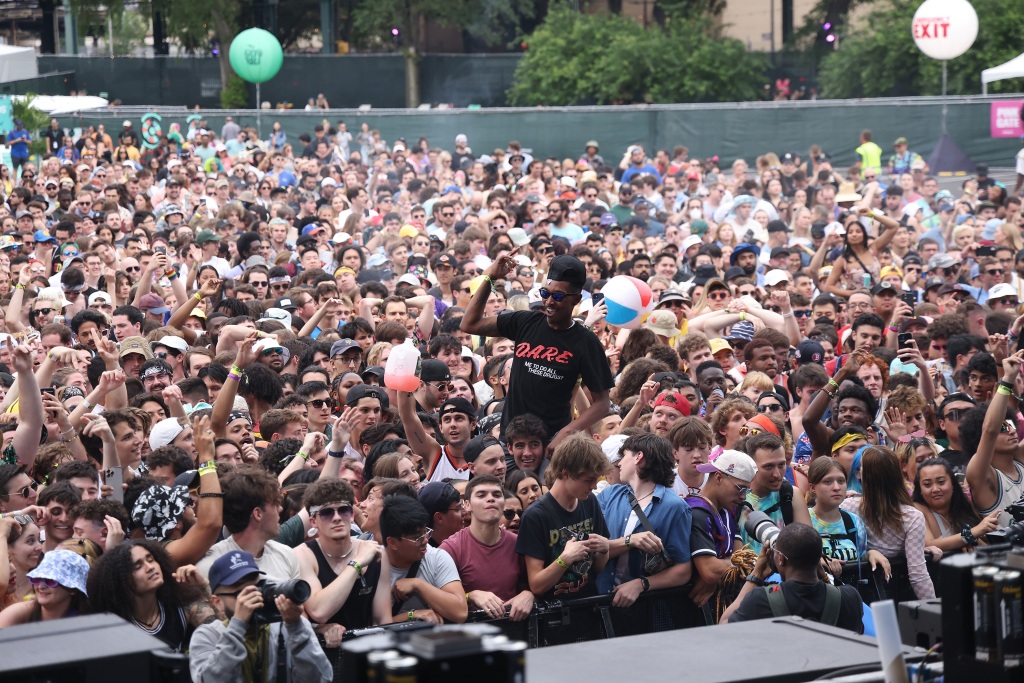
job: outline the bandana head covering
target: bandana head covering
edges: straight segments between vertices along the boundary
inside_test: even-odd
[[[148,540],[164,541],[177,524],[191,500],[187,488],[183,486],[168,487],[161,485],[153,485],[144,491],[137,500],[132,511],[132,523],[143,530]]]

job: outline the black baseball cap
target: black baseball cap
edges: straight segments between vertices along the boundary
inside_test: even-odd
[[[382,411],[389,409],[389,400],[385,391],[379,387],[365,384],[358,384],[349,388],[346,398],[346,405],[353,406],[357,404],[360,399],[367,398],[377,398],[380,402]]]
[[[453,397],[446,400],[440,407],[438,415],[439,420],[449,413],[462,413],[468,416],[471,420],[475,419],[476,414],[471,404],[467,399],[459,397]]]
[[[492,446],[501,446],[501,443],[495,438],[489,434],[482,434],[475,437],[468,442],[464,449],[463,456],[466,461],[470,463],[475,462],[476,460],[483,451]]]
[[[581,260],[574,256],[568,254],[564,254],[554,258],[549,267],[548,280],[555,281],[563,281],[578,288],[582,288],[586,281],[586,269]]]
[[[451,376],[450,369],[446,363],[435,359],[431,359],[421,362],[421,368],[420,377],[423,382],[444,381],[451,381]]]

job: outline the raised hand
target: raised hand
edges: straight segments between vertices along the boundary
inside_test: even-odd
[[[223,280],[216,278],[210,278],[203,283],[198,290],[201,297],[206,298],[215,296],[220,290],[223,284]]]

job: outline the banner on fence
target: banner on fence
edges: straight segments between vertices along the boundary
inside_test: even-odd
[[[1014,138],[1024,136],[1024,125],[1021,118],[1021,111],[1024,101],[1020,100],[1006,100],[991,103],[991,137],[996,138]]]

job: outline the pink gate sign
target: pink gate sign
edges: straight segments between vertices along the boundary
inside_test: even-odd
[[[991,103],[991,137],[996,138],[1012,138],[1024,136],[1024,126],[1021,119],[1021,108],[1024,102],[1020,100],[1006,100]]]

